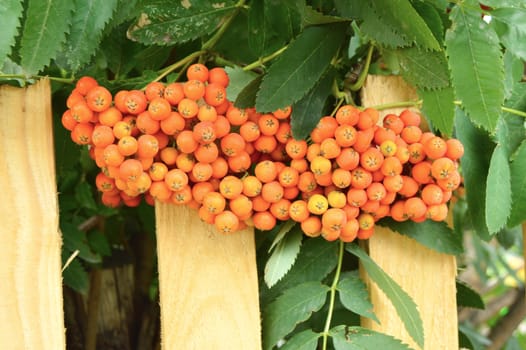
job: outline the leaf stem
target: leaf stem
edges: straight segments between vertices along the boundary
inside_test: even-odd
[[[192,53],[162,70],[160,75],[154,80],[152,81],[156,82],[159,81],[175,70],[183,66],[189,62],[207,52],[205,50],[201,50]]]
[[[517,115],[526,118],[526,112],[504,106],[502,106],[500,107],[502,111]],[[454,102],[455,105],[460,106],[462,105],[462,101],[456,100]]]
[[[383,110],[392,108],[413,107],[418,106],[422,104],[422,100],[418,100],[414,101],[405,101],[390,103],[372,106],[369,107],[372,108],[379,110]]]
[[[336,293],[337,288],[341,272],[342,264],[343,260],[344,246],[345,242],[341,241],[340,240],[339,245],[338,261],[334,278],[332,284],[330,288],[330,296],[329,307],[325,325],[324,330],[322,334],[323,342],[322,350],[327,350],[327,344],[332,317],[334,308]]]
[[[269,55],[259,59],[243,67],[244,72],[245,71],[249,71],[259,67],[263,66],[263,64],[273,59],[278,56],[282,53],[287,49],[288,45],[286,45],[281,48],[273,53]]]
[[[352,91],[357,91],[361,89],[363,85],[368,74],[373,52],[374,52],[374,46],[375,45],[371,44],[368,49],[367,55],[366,58],[365,65],[362,71],[361,71],[357,81],[353,84],[348,87]]]
[[[202,50],[207,50],[213,47],[219,40],[226,31],[229,26],[240,10],[243,6],[245,2],[245,0],[239,0],[237,4],[235,5],[236,9],[225,21],[221,26],[217,32],[207,41],[202,45]]]
[[[74,82],[75,78],[71,77],[72,78],[65,78],[49,76],[37,75],[31,75],[29,76],[21,74],[0,74],[0,79],[21,79],[27,81],[33,79],[37,79],[48,78],[49,80],[63,83],[70,84]]]

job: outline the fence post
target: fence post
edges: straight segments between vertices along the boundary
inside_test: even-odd
[[[61,238],[58,227],[58,212],[52,126],[51,95],[49,80],[43,79],[35,84],[23,89],[4,85],[0,87],[0,184],[3,198],[0,205],[0,297],[0,349],[43,349],[56,350],[65,348],[65,334],[63,314],[61,263]]]
[[[156,203],[156,222],[161,315],[161,341],[163,350],[190,349],[211,349],[218,350],[245,349],[256,350],[261,349],[261,335],[254,233],[253,229],[245,229],[230,235],[220,235],[214,227],[201,221],[196,211],[185,206]]]
[[[384,227],[377,227],[374,234],[368,242],[368,250],[371,257],[388,274],[411,296],[417,305],[423,322],[425,350],[446,349],[458,349],[458,327],[456,297],[456,261],[454,256],[438,253],[421,245],[414,240],[398,234]],[[407,333],[394,308],[389,300],[373,282],[367,278],[366,273],[362,272],[369,289],[370,297],[380,324],[365,318],[362,319],[362,326],[387,333],[404,341],[415,349],[421,349]],[[362,102],[363,106],[370,106],[417,99],[416,92],[399,77],[391,76],[369,76],[363,89]],[[400,113],[401,109],[389,109],[381,112],[381,116],[390,113]]]

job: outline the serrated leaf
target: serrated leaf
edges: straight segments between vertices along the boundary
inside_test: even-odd
[[[263,327],[266,331],[263,332],[263,341],[265,349],[272,349],[277,342],[291,332],[297,324],[306,320],[314,312],[320,309],[324,304],[326,300],[329,287],[318,282],[307,282],[296,286],[286,291],[279,297],[265,308],[263,315]]]
[[[440,15],[435,6],[426,2],[412,2],[412,4],[415,9],[425,22],[433,34],[436,40],[441,44],[443,43],[444,31],[444,26],[441,19]],[[444,8],[448,5],[446,4]]]
[[[526,142],[523,142],[514,156],[514,158],[510,165],[511,183],[512,203],[513,203],[509,219],[507,225],[508,227],[512,227],[522,223],[526,220],[526,146]]]
[[[405,327],[406,331],[420,347],[424,348],[424,337],[423,324],[417,306],[410,296],[388,275],[361,249],[355,244],[346,244],[346,250],[359,258],[368,275],[375,284],[382,290],[392,303]]]
[[[317,350],[318,340],[320,338],[321,334],[313,332],[313,331],[309,329],[296,334],[288,340],[286,342],[283,346],[280,347],[280,350]]]
[[[65,47],[65,55],[72,70],[75,72],[85,64],[89,62],[101,40],[103,31],[106,25],[112,17],[118,3],[118,0],[75,0],[75,11],[73,12],[70,32]]]
[[[28,5],[20,49],[21,65],[26,73],[30,75],[37,73],[50,63],[51,59],[55,58],[56,55],[64,41],[71,22],[71,13],[74,7],[73,1],[67,0],[33,0],[28,2]]]
[[[450,85],[449,78],[449,73],[446,59],[442,51],[428,51],[415,47],[397,49],[396,51],[404,79],[412,85],[421,89],[435,89],[444,88]]]
[[[335,69],[330,68],[329,70],[303,98],[298,101],[293,105],[291,117],[291,124],[292,134],[295,139],[305,139],[318,123],[323,114],[323,110],[327,99],[330,94],[332,84],[336,75]]]
[[[75,197],[78,203],[83,207],[89,209],[95,210],[98,209],[93,196],[92,187],[86,182],[81,182],[77,187],[75,191]]]
[[[526,8],[526,1],[524,0],[482,0],[479,2],[492,8]]]
[[[412,44],[409,39],[397,32],[395,28],[382,20],[373,7],[371,3],[361,0],[336,0],[335,4],[340,14],[344,17],[357,20],[361,20],[360,30],[367,36],[382,45],[390,48],[408,46]]]
[[[501,107],[504,97],[504,80],[503,59],[498,37],[492,28],[487,25],[480,17],[480,13],[460,6],[455,6],[452,10],[450,16],[453,24],[446,34],[446,49],[453,85],[457,98],[461,100],[463,108],[475,123],[490,131],[494,131],[501,112]]]
[[[305,6],[305,15],[304,22],[305,26],[324,24],[342,22],[348,21],[348,19],[336,16],[326,15],[314,9],[310,6]]]
[[[409,346],[403,343],[399,340],[389,335],[381,333],[365,328],[354,326],[353,327],[341,325],[333,328],[330,330],[330,334],[333,340],[334,348],[336,350],[354,350],[377,349],[402,350],[412,350]]]
[[[266,290],[265,285],[262,286],[262,297],[264,304],[275,298],[280,292],[297,285],[310,281],[321,281],[337,266],[338,257],[337,246],[324,240],[316,239],[306,239],[302,245],[300,252],[295,263],[291,269],[287,274],[287,278],[281,279],[271,290]]]
[[[235,66],[233,67],[225,67],[225,70],[229,77],[230,82],[227,88],[227,96],[228,100],[232,101],[236,100],[240,92],[252,81],[257,77],[257,74],[252,72],[243,70],[240,66]]]
[[[64,284],[76,291],[82,294],[87,295],[89,288],[89,277],[85,269],[80,262],[76,258],[69,263],[66,269],[62,272],[62,276],[64,281]],[[62,251],[62,259],[63,265],[67,260],[71,254],[67,251]]]
[[[494,234],[504,227],[510,214],[511,206],[511,197],[510,170],[507,153],[505,149],[502,145],[498,144],[494,150],[492,155],[488,172],[486,191],[486,198],[485,211],[486,223],[490,234]]]
[[[353,272],[343,275],[338,284],[337,289],[339,293],[340,300],[344,307],[357,314],[371,319],[379,323],[379,321],[374,313],[367,288],[365,284],[360,278],[357,272]]]
[[[243,88],[239,93],[233,105],[239,108],[251,108],[255,106],[257,93],[260,88],[263,79],[263,75],[259,75]]]
[[[464,155],[461,159],[461,164],[468,207],[468,212],[478,236],[488,241],[491,237],[486,226],[485,212],[486,184],[491,155],[495,146],[489,137],[488,134],[474,126],[461,109],[457,108],[455,122],[457,138],[460,140],[464,147]]]
[[[416,45],[427,49],[440,50],[440,46],[426,23],[414,8],[408,0],[372,0],[373,7],[382,21],[393,28],[396,32],[400,33],[408,40]]]
[[[415,240],[421,244],[440,253],[455,255],[461,254],[463,251],[462,237],[458,235],[444,222],[437,222],[430,220],[428,220],[418,223],[412,221],[398,222],[390,218],[384,218],[378,222],[379,225],[387,227],[403,235],[405,235]]]
[[[147,45],[172,45],[189,41],[211,33],[216,29],[225,16],[232,14],[237,9],[233,0],[214,1],[200,0],[191,0],[179,2],[175,2],[168,0],[158,0],[147,4],[143,7],[143,11],[136,22],[128,31],[128,37]]]
[[[268,251],[271,252],[277,244],[279,244],[291,229],[297,224],[296,222],[292,220],[288,220],[282,224],[271,245]]]
[[[248,13],[248,23],[249,47],[256,56],[261,57],[279,48],[283,44],[276,39],[276,34],[274,33],[274,29],[266,19],[272,14],[264,12],[267,10],[266,2],[262,0],[254,0],[251,4]]]
[[[269,288],[276,284],[292,267],[300,250],[303,235],[300,229],[294,229],[287,233],[283,239],[279,242],[266,263],[264,271],[264,279]]]
[[[504,112],[498,125],[497,132],[498,139],[507,149],[509,155],[512,155],[518,148],[525,137],[524,117],[519,116],[508,112]],[[505,106],[511,108],[518,110],[526,110],[526,83],[515,83],[512,93],[508,100],[505,102]]]
[[[74,251],[78,249],[79,253],[78,257],[87,262],[92,263],[100,263],[102,260],[100,255],[94,254],[91,250],[88,244],[86,234],[78,229],[75,225],[68,222],[61,221],[60,228],[62,232],[63,242],[65,250]]]
[[[15,44],[15,40],[18,35],[18,30],[20,23],[20,18],[23,12],[22,2],[18,0],[5,0],[0,5],[0,18],[2,18],[2,30],[0,30],[0,65],[3,65],[4,60],[9,54],[13,45]]]
[[[319,80],[330,64],[332,59],[338,50],[344,37],[345,31],[341,23],[316,27],[307,27],[289,46],[280,56],[278,60],[270,67],[262,82],[256,98],[256,109],[260,112],[270,112],[291,105],[303,97],[315,84]]]
[[[496,31],[499,35],[502,44],[510,51],[523,60],[526,60],[526,9],[514,8],[499,8],[491,11],[492,22]]]
[[[485,307],[484,301],[483,301],[481,296],[468,285],[461,281],[457,280],[456,285],[456,293],[457,303],[459,306],[475,308],[483,310]]]
[[[99,254],[102,256],[111,256],[111,247],[109,243],[108,239],[102,232],[97,230],[94,230],[87,233],[87,238],[89,245],[94,252]]]
[[[439,130],[446,135],[451,136],[453,131],[455,115],[454,94],[452,87],[449,86],[444,88],[433,90],[418,90],[418,95],[423,99],[422,111],[426,117],[430,120],[434,128]]]
[[[523,61],[517,57],[510,51],[506,50],[504,57],[505,79],[505,99],[508,99],[512,95],[514,87],[522,80],[523,70]]]

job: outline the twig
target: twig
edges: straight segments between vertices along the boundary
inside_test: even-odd
[[[519,289],[515,300],[509,309],[509,313],[502,317],[491,330],[487,338],[492,341],[492,344],[487,347],[487,350],[497,350],[502,348],[502,347],[513,333],[520,323],[523,322],[526,315],[526,308],[525,289]]]

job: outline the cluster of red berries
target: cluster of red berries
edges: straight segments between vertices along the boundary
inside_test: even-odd
[[[371,237],[376,220],[389,215],[396,220],[443,220],[447,214],[447,202],[460,180],[456,162],[463,153],[462,145],[454,138],[446,141],[419,128],[420,116],[406,109],[400,116],[387,115],[380,127],[378,111],[371,109],[361,110],[348,105],[339,108],[335,117],[324,116],[311,134],[309,141],[292,139],[290,121],[291,107],[263,114],[253,108],[240,109],[232,105],[225,93],[230,79],[222,68],[209,69],[201,64],[194,64],[186,71],[187,81],[170,83],[152,82],[143,90],[118,91],[114,96],[91,77],[81,77],[67,100],[67,109],[62,118],[62,123],[76,143],[89,146],[90,154],[101,171],[95,180],[105,206],[137,206],[143,198],[151,205],[156,201],[187,205],[198,210],[201,219],[216,226],[219,232],[227,234],[249,225],[262,230],[271,230],[280,221],[294,220],[300,223],[303,231],[310,236],[322,235],[327,240],[340,239],[346,241]]]

